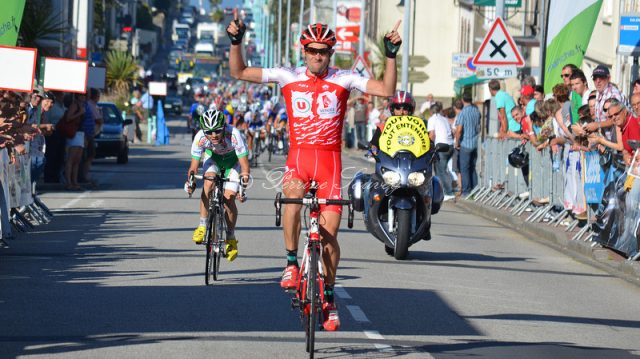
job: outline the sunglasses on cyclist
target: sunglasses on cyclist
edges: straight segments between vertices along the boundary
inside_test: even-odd
[[[331,48],[321,48],[305,47],[305,52],[311,55],[315,55],[319,54],[323,56],[326,56],[330,54],[332,50]]]
[[[224,132],[224,128],[220,128],[222,129],[214,130],[205,131],[203,132],[207,135],[211,135],[216,134],[216,135],[220,134]]]
[[[410,105],[406,104],[393,104],[392,106],[391,104],[391,109],[394,110],[402,110],[411,111],[412,109],[412,107]]]

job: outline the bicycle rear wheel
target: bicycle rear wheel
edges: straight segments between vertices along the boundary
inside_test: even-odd
[[[205,235],[206,243],[206,256],[205,279],[205,284],[209,285],[214,275],[215,262],[216,254],[214,251],[215,229],[216,221],[216,216],[210,214]]]
[[[315,342],[315,333],[318,321],[319,311],[319,304],[318,281],[317,273],[318,275],[318,255],[316,245],[311,245],[309,261],[307,284],[307,300],[309,304],[309,313],[306,317],[305,327],[306,337],[306,349],[309,354],[310,358],[314,358]]]

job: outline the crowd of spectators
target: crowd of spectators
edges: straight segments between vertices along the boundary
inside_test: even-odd
[[[102,119],[97,103],[100,97],[100,90],[90,89],[88,101],[85,94],[68,94],[46,91],[36,87],[31,94],[25,95],[11,91],[0,91],[0,149],[6,149],[10,163],[15,163],[17,155],[29,153],[31,160],[31,182],[36,183],[44,173],[44,182],[63,183],[66,190],[79,191],[96,185],[90,176],[91,164],[95,156],[95,146],[94,137],[100,130]]]

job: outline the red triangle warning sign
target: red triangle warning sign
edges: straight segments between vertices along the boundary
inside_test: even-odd
[[[356,72],[357,73],[361,76],[368,78],[373,78],[373,76],[371,70],[367,64],[363,57],[358,55],[356,58],[352,67],[352,71]]]
[[[507,31],[502,19],[498,16],[491,27],[478,51],[471,62],[475,65],[509,65],[524,66],[524,62],[517,48],[513,39]]]

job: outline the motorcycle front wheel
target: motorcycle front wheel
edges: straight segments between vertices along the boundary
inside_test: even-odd
[[[397,209],[396,212],[397,223],[396,230],[396,239],[394,255],[395,259],[399,260],[403,260],[407,258],[409,244],[409,240],[411,233],[411,210],[405,209]]]

